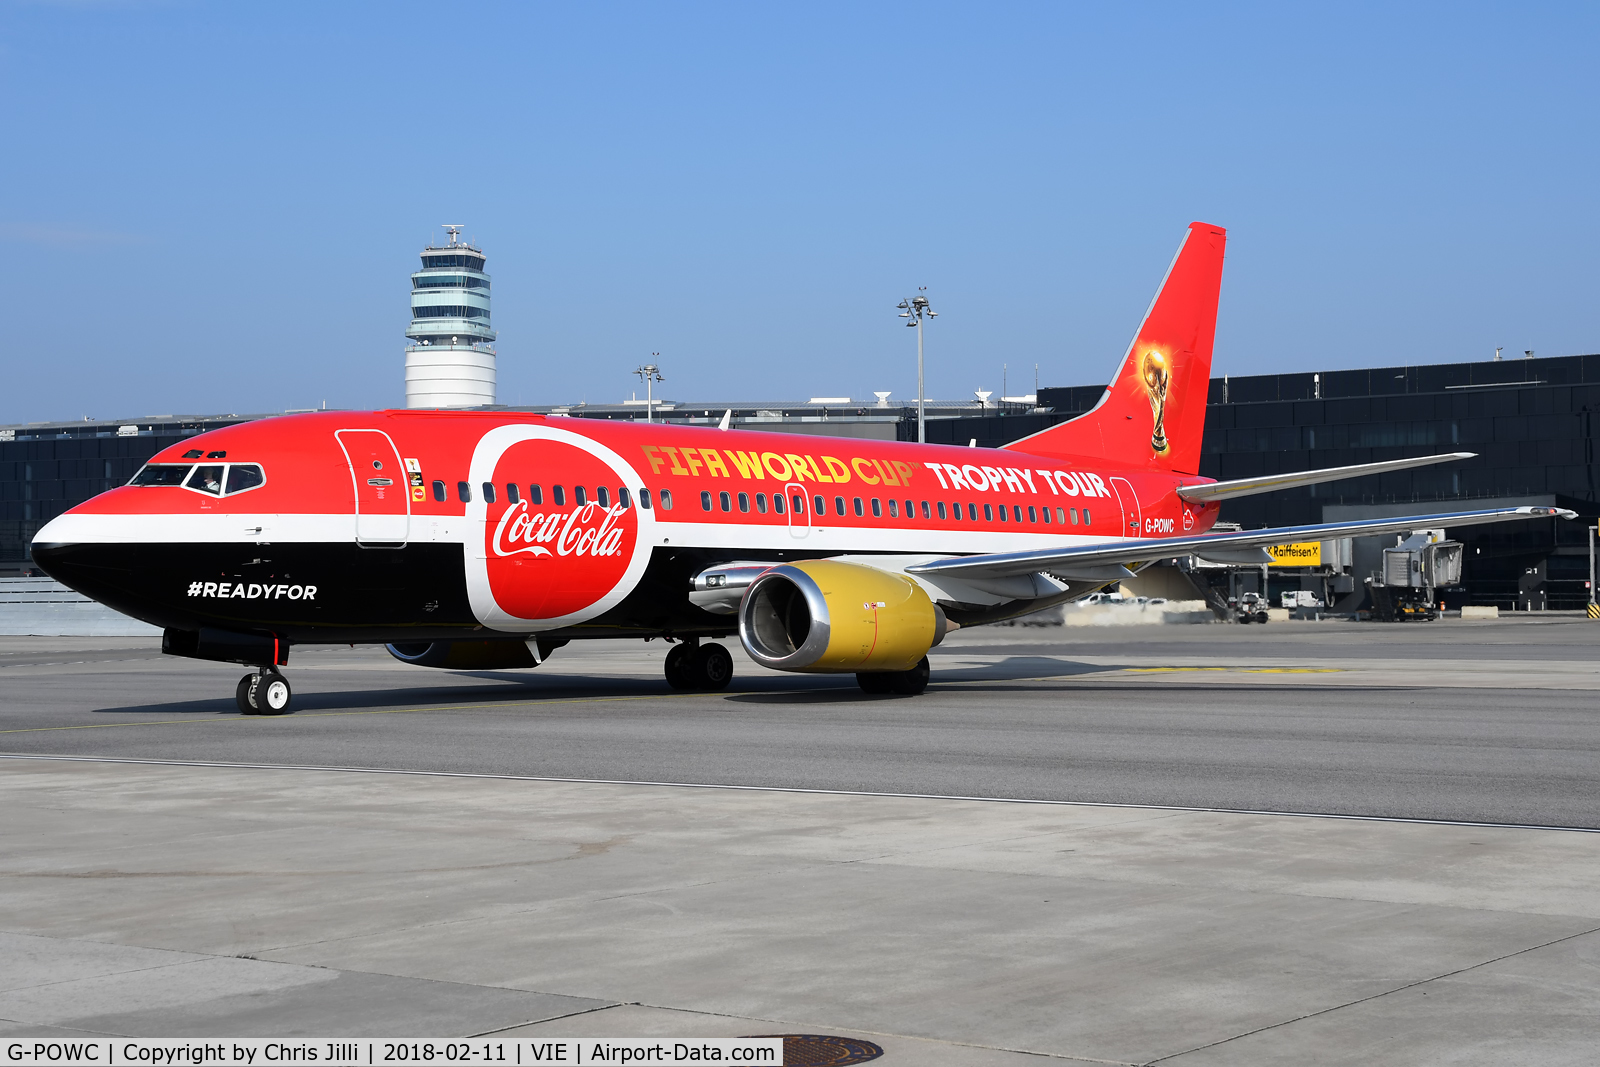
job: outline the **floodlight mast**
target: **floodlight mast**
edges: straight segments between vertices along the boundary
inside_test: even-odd
[[[904,324],[908,327],[915,326],[917,333],[917,409],[918,443],[925,443],[924,347],[923,330],[924,318],[937,317],[937,312],[932,311],[927,298],[923,295],[927,289],[923,286],[916,297],[905,299],[896,306],[902,310],[899,317],[911,320]]]
[[[647,386],[646,420],[648,424],[653,421],[653,383],[663,381],[658,365],[654,363],[639,366],[634,372]],[[659,352],[652,352],[652,358],[659,358]]]

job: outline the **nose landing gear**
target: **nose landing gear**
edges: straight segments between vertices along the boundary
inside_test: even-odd
[[[282,715],[291,713],[292,690],[286,678],[270,666],[259,672],[245,675],[236,686],[236,702],[241,713],[248,715]]]

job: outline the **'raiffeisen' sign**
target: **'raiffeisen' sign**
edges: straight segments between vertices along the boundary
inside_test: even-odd
[[[1289,566],[1300,567],[1321,565],[1321,542],[1305,542],[1272,546],[1267,549],[1273,558],[1271,566]]]

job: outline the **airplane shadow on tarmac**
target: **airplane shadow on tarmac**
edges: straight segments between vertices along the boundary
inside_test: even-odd
[[[491,684],[459,685],[446,684],[346,690],[314,690],[304,680],[295,695],[295,712],[306,714],[396,710],[492,710],[493,705],[530,706],[551,702],[698,698],[748,704],[826,703],[899,699],[891,695],[870,695],[858,689],[852,674],[826,675],[763,673],[737,676],[729,690],[713,692],[671,690],[661,679],[646,677],[604,677],[514,672],[459,672],[457,676]],[[1021,655],[987,663],[935,668],[928,691],[937,694],[943,686],[960,685],[963,691],[996,692],[1015,688],[1007,683],[1060,681],[1080,692],[1096,676],[1115,675],[1133,664],[1089,664],[1058,657]],[[93,714],[156,715],[240,715],[232,699],[221,694],[205,699],[99,708]],[[1119,680],[1114,688],[1158,688],[1165,691],[1189,687],[1176,678],[1149,681]],[[1307,680],[1284,684],[1293,689],[1322,688]],[[1220,680],[1203,683],[1207,690],[1231,687]],[[1272,688],[1271,683],[1254,682],[1248,689]]]
[[[499,672],[455,672],[459,676],[496,684],[462,685],[447,684],[366,689],[314,690],[306,680],[300,680],[294,695],[294,712],[302,714],[397,710],[491,710],[494,705],[535,705],[552,702],[685,697],[717,698],[725,692],[675,691],[657,678],[598,678],[593,676]],[[219,689],[218,696],[199,699],[94,708],[95,715],[194,715],[241,716],[233,699]],[[753,676],[735,680],[736,692],[787,691],[797,684],[815,686],[822,676],[772,674],[764,677]],[[851,678],[850,689],[860,695]]]

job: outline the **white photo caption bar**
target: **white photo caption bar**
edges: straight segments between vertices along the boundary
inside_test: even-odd
[[[783,1067],[782,1038],[660,1039],[656,1038],[494,1039],[378,1039],[362,1038],[284,1039],[164,1039],[6,1040],[3,1064],[19,1067],[250,1067],[291,1064],[324,1067],[380,1067],[397,1064],[466,1065],[470,1067],[636,1067],[640,1065],[722,1064],[755,1067]]]

